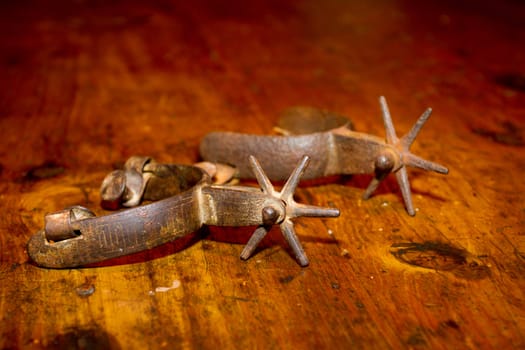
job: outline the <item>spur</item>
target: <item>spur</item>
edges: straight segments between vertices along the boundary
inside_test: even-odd
[[[27,247],[30,258],[39,266],[50,268],[69,268],[91,264],[153,248],[196,231],[204,225],[227,226],[258,226],[240,255],[243,260],[248,259],[273,225],[279,225],[283,235],[301,266],[307,266],[309,261],[295,232],[293,219],[300,217],[339,217],[339,209],[296,203],[293,196],[300,179],[308,164],[310,158],[303,156],[280,191],[276,191],[255,157],[249,156],[249,164],[261,188],[212,184],[210,176],[201,168],[193,166],[159,164],[147,157],[132,157],[126,164],[124,171],[115,171],[108,175],[102,185],[102,203],[104,207],[114,209],[123,205],[134,207],[98,217],[91,210],[78,206],[45,215],[45,227],[30,238]],[[136,206],[143,201],[153,201],[152,203]]]
[[[213,132],[205,136],[200,145],[200,154],[205,161],[228,164],[236,167],[238,177],[244,178],[252,176],[249,165],[246,160],[252,154],[258,158],[271,180],[284,180],[292,167],[305,153],[311,156],[311,165],[304,175],[304,180],[342,174],[374,174],[373,178],[363,194],[363,199],[368,199],[388,174],[394,173],[398,182],[407,212],[411,217],[415,214],[407,170],[409,166],[444,174],[448,174],[448,169],[442,165],[426,160],[411,153],[410,148],[421,129],[430,116],[433,109],[428,108],[419,118],[410,131],[401,138],[397,137],[385,97],[379,97],[386,134],[386,140],[376,136],[354,131],[348,119],[327,113],[317,113],[309,109],[296,110],[284,116],[279,125],[278,131],[284,132],[285,136],[277,135],[252,135],[229,132]]]

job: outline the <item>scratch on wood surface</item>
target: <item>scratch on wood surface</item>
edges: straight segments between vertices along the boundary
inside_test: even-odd
[[[155,290],[153,290],[149,291],[148,295],[154,295],[157,293],[161,293],[170,291],[170,290],[179,288],[181,285],[181,281],[177,279],[173,281],[171,286],[167,287],[161,286],[155,288]]]

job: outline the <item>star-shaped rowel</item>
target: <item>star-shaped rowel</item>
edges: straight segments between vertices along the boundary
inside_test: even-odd
[[[293,196],[301,177],[305,170],[309,162],[309,157],[305,155],[301,160],[288,179],[280,192],[276,191],[257,160],[253,155],[249,157],[250,164],[263,193],[271,196],[282,201],[285,209],[285,215],[280,215],[277,210],[272,207],[267,207],[263,208],[262,215],[264,224],[258,227],[254,232],[241,254],[241,259],[246,260],[251,256],[256,248],[274,224],[278,224],[284,237],[293,251],[298,262],[303,267],[308,265],[309,261],[299,240],[295,232],[294,226],[292,219],[298,217],[338,217],[340,213],[338,209],[321,207],[296,203]]]
[[[376,176],[371,182],[363,195],[365,199],[369,198],[378,186],[381,181],[391,172],[395,172],[396,178],[401,190],[402,195],[407,211],[412,217],[416,214],[413,206],[411,192],[406,166],[410,166],[443,174],[448,174],[448,169],[442,165],[426,160],[415,155],[410,152],[410,148],[421,129],[432,113],[432,109],[428,108],[419,118],[410,131],[400,139],[397,137],[385,97],[381,96],[379,99],[382,111],[384,124],[386,131],[386,143],[394,147],[399,154],[400,161],[398,166],[394,169],[394,160],[386,153],[377,157],[375,162],[376,170]]]

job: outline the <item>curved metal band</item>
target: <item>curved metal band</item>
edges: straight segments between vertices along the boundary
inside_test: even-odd
[[[149,249],[183,236],[200,228],[203,224],[199,204],[199,199],[202,187],[209,184],[210,178],[199,169],[190,167],[198,181],[189,189],[175,196],[146,205],[141,206],[104,216],[88,218],[74,223],[74,230],[78,233],[77,237],[67,239],[54,242],[47,239],[45,230],[41,230],[29,240],[27,250],[32,260],[37,264],[44,267],[59,268],[80,266]]]
[[[374,173],[374,159],[386,149],[390,149],[395,159],[399,164],[399,158],[396,151],[377,137],[348,130],[345,126],[334,130],[303,135],[282,136],[272,135],[267,136],[259,135],[252,135],[229,132],[213,132],[205,136],[200,145],[200,153],[204,160],[228,164],[235,166],[241,179],[253,177],[249,164],[247,160],[249,155],[254,155],[260,162],[269,178],[276,180],[284,180],[304,154],[310,155],[311,161],[302,179],[314,179],[332,175],[370,173]]]
[[[309,155],[311,160],[309,166],[306,170],[303,179],[317,178],[328,175],[332,167],[330,163],[335,160],[329,155],[333,138],[331,134],[326,132],[295,136],[273,136],[251,135],[228,132],[214,132],[205,136],[200,145],[200,152],[203,159],[213,162],[223,163],[233,165],[237,168],[238,175],[242,178],[252,178],[253,176],[248,159],[249,155],[254,155],[260,163],[271,180],[285,180],[304,155]]]

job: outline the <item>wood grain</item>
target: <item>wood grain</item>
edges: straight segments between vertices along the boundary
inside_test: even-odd
[[[205,0],[188,2],[88,1],[31,1],[2,3],[0,14],[0,212],[0,349],[29,348],[203,348],[391,348],[496,349],[525,348],[525,207],[523,203],[525,163],[524,141],[525,59],[523,51],[525,6],[519,2],[432,2],[380,1],[372,4],[356,1],[283,1],[219,2]],[[356,130],[384,136],[377,97],[387,96],[398,134],[406,132],[424,109],[431,105],[435,112],[414,144],[414,153],[450,167],[449,176],[409,170],[417,216],[407,216],[395,179],[389,177],[370,201],[359,199],[370,176],[338,177],[305,183],[297,192],[296,201],[339,208],[343,214],[337,219],[297,219],[296,230],[310,259],[309,268],[299,268],[278,231],[271,231],[254,257],[245,262],[238,258],[253,228],[207,228],[157,248],[86,268],[63,270],[40,269],[27,260],[26,243],[43,225],[44,214],[79,204],[104,215],[98,191],[103,176],[134,154],[149,155],[163,162],[186,164],[198,161],[198,143],[207,133],[217,130],[269,134],[280,112],[293,105],[310,105],[351,117]]]

